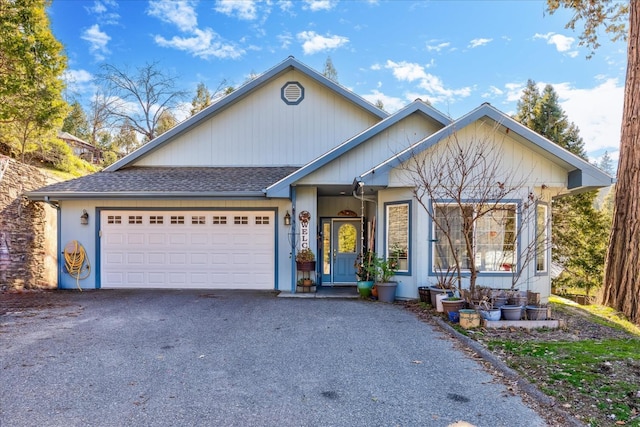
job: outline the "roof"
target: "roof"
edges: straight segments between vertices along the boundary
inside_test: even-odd
[[[67,142],[70,142],[74,144],[79,146],[83,146],[89,149],[96,151],[100,151],[100,148],[96,147],[89,143],[67,132],[60,131],[57,133],[57,137]]]
[[[170,198],[261,197],[265,197],[264,189],[296,170],[298,167],[133,167],[111,172],[99,172],[79,178],[50,185],[25,194],[32,200],[62,200],[66,199],[145,198],[166,199]]]
[[[239,88],[203,110],[174,127],[108,167],[105,171],[114,171],[132,165],[139,159],[169,142],[174,138],[194,127],[200,123],[209,119],[245,97],[258,88],[282,74],[294,69],[300,72],[365,110],[381,119],[386,118],[389,114],[347,89],[290,56],[284,61]]]
[[[339,145],[296,171],[282,180],[267,188],[267,195],[275,197],[288,197],[290,189],[290,185],[301,179],[349,151],[378,134],[384,131],[414,113],[419,113],[435,121],[444,127],[451,123],[452,119],[438,111],[430,105],[418,99],[395,113]]]
[[[384,185],[388,180],[389,172],[394,168],[409,159],[409,157],[425,150],[431,147],[469,125],[486,117],[505,127],[510,135],[520,139],[520,142],[527,143],[535,150],[542,153],[548,158],[563,166],[568,172],[568,190],[573,193],[610,186],[614,182],[613,178],[592,164],[528,128],[489,104],[485,103],[479,107],[451,123],[445,127],[378,165],[356,177],[355,182],[364,182],[370,185]]]

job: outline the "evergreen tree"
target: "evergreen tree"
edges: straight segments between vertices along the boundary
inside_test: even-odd
[[[326,60],[323,72],[323,75],[327,78],[337,83],[338,81],[338,73],[333,64],[331,57],[329,56]]]
[[[599,164],[598,162],[598,167],[605,172],[610,175],[613,176],[615,173],[612,160],[607,150],[605,152],[600,160]]]
[[[89,130],[89,126],[86,115],[82,107],[78,101],[74,101],[71,105],[71,109],[64,120],[61,130],[86,141],[88,141],[90,136]]]
[[[607,255],[602,300],[604,304],[622,312],[634,322],[640,325],[640,282],[637,275],[640,270],[640,175],[637,168],[640,163],[640,104],[638,100],[640,96],[640,1],[616,2],[609,0],[547,0],[547,8],[552,14],[561,7],[569,9],[572,17],[565,27],[574,29],[577,22],[584,26],[579,38],[580,43],[589,47],[594,51],[599,45],[598,38],[602,28],[615,40],[622,39],[627,41],[627,68],[619,161],[617,175],[613,219]]]
[[[67,105],[62,96],[64,86],[61,77],[66,67],[66,59],[62,52],[62,46],[52,34],[45,8],[51,3],[46,0],[20,0],[8,1],[2,0],[0,4],[0,133],[3,145],[23,159],[28,152],[41,151],[43,142],[59,128],[66,113]]]
[[[165,110],[160,114],[156,130],[156,134],[159,135],[167,131],[176,126],[178,122],[174,115],[169,110]]]
[[[552,208],[552,248],[553,260],[564,267],[564,273],[556,280],[556,284],[582,288],[590,292],[602,282],[604,270],[604,259],[608,234],[608,224],[605,216],[595,208],[597,190],[571,196],[566,196],[555,199]],[[571,152],[587,160],[583,141],[579,134],[579,129],[569,121],[559,102],[557,94],[551,85],[546,85],[541,95],[534,81],[529,80],[518,105],[516,119],[530,128]]]
[[[200,82],[197,87],[196,94],[192,100],[192,107],[190,111],[191,116],[196,114],[212,104],[213,101],[212,96],[209,90],[204,83]]]

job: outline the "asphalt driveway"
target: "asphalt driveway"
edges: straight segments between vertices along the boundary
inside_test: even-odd
[[[273,293],[222,291],[102,291],[82,292],[69,291],[40,294],[46,297],[28,307],[15,303],[16,296],[0,294],[0,332],[0,426],[446,426],[462,420],[476,426],[544,426],[544,421],[456,346],[446,335],[399,306],[358,300],[275,298]]]

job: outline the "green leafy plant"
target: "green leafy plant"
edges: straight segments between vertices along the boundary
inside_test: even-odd
[[[377,276],[378,282],[384,283],[389,282],[394,275],[398,268],[398,258],[392,257],[385,260],[380,258],[377,265],[378,272]]]
[[[378,272],[378,267],[379,259],[374,251],[367,250],[363,253],[359,254],[354,265],[356,271],[357,281],[374,281],[377,276]]]

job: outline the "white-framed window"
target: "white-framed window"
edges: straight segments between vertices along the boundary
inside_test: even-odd
[[[548,273],[548,257],[549,237],[548,205],[539,203],[536,206],[536,273]]]
[[[435,203],[433,207],[432,236],[432,271],[444,270],[456,267],[456,258],[462,270],[469,270],[473,262],[478,272],[509,272],[517,268],[518,263],[517,246],[517,205],[513,203],[501,203],[496,205],[490,211],[480,215],[473,203],[458,205],[460,204]],[[467,249],[467,240],[472,248],[473,260]],[[464,238],[467,232],[468,239]]]
[[[130,215],[128,218],[128,224],[142,224],[142,216],[136,215]]]
[[[410,248],[410,202],[398,202],[396,203],[389,203],[385,204],[386,231],[386,246],[385,255],[386,259],[396,259],[398,262],[398,273],[409,272]]]

